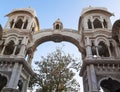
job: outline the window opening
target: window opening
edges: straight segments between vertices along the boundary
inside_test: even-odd
[[[4,75],[3,77],[0,73],[0,92],[1,92],[4,87],[5,87],[7,83],[7,79]]]
[[[56,27],[56,29],[60,29],[59,26],[59,24],[57,24]]]
[[[109,54],[107,46],[102,40],[98,45],[98,51],[100,56],[103,57],[109,57]]]
[[[21,47],[21,40],[20,40],[18,45],[17,46],[15,53],[15,55],[19,54]]]
[[[96,48],[94,44],[94,42],[92,42],[92,47],[91,45],[92,53],[93,57],[94,55],[98,55],[96,53]]]
[[[23,22],[22,19],[20,19],[16,22],[15,27],[16,28],[17,28],[21,29],[22,27]]]
[[[116,56],[115,49],[111,41],[110,44],[110,48],[112,56]]]
[[[7,45],[4,52],[5,55],[11,55],[13,53],[15,45],[14,41],[11,40]]]
[[[89,18],[88,20],[88,29],[92,29],[92,24]]]
[[[120,92],[120,83],[117,81],[110,78],[104,80],[100,83],[101,89],[102,87],[103,92]]]
[[[102,28],[102,25],[99,19],[96,18],[93,23],[95,29],[96,28]]]

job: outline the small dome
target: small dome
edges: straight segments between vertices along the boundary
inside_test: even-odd
[[[13,11],[5,16],[9,16],[14,13],[24,12],[28,12],[30,14],[35,17],[37,16],[36,12],[33,8],[29,7],[30,8],[19,8],[12,10]]]
[[[114,14],[109,12],[107,9],[108,8],[102,7],[94,7],[90,6],[88,7],[83,9],[81,15],[82,15],[88,12],[95,11],[99,12],[100,11],[108,13],[110,16],[114,15]]]
[[[63,29],[63,25],[59,18],[53,23],[53,29],[62,30]]]

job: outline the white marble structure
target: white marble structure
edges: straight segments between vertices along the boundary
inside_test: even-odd
[[[5,16],[9,17],[9,18],[4,29],[3,30],[0,26],[0,83],[0,90],[2,90],[2,92],[26,92],[28,84],[30,77],[34,75],[34,73],[31,68],[31,64],[35,49],[42,43],[46,42],[47,41],[52,41],[56,42],[67,41],[73,43],[79,50],[82,54],[83,63],[80,74],[83,78],[84,88],[84,92],[100,92],[100,88],[101,88],[106,92],[119,92],[120,90],[120,20],[116,21],[113,26],[112,26],[110,18],[113,14],[109,12],[106,8],[100,7],[87,7],[89,8],[84,8],[79,19],[78,25],[78,29],[77,30],[64,28],[62,23],[60,19],[56,20],[53,24],[53,29],[46,29],[44,30],[40,29],[39,22],[37,18],[36,13],[32,8],[26,8],[16,9],[14,10],[10,13]]]

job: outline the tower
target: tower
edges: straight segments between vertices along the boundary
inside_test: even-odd
[[[63,28],[63,25],[60,19],[56,20],[53,24],[53,29],[48,29],[40,30],[39,23],[38,18],[37,20],[36,12],[31,8],[25,8],[15,9],[10,13],[6,15],[8,17],[8,21],[4,29],[0,26],[0,91],[5,92],[26,92],[28,84],[30,77],[34,75],[34,73],[31,68],[31,64],[32,60],[35,50],[40,44],[45,42],[48,41],[52,41],[56,42],[67,41],[73,43],[78,49],[81,52],[83,61],[82,67],[79,75],[83,77],[84,88],[84,92],[100,92],[101,88],[104,92],[120,92],[120,37],[120,20],[117,20],[112,26],[110,18],[113,14],[109,12],[106,8],[100,7],[91,7],[91,6],[87,8],[84,8],[80,17],[78,25],[78,30]]]
[[[120,57],[119,49],[120,49],[116,41],[112,38],[112,27],[111,23],[110,18],[113,14],[109,12],[108,11],[106,8],[100,7],[93,7],[89,6],[91,7],[85,8],[83,9],[82,14],[79,21],[79,26],[78,31],[82,31],[82,33],[85,45],[86,52],[86,56],[83,60],[83,63],[82,68],[80,74],[83,78],[84,88],[84,92],[100,92],[101,88],[103,91],[104,92],[119,92],[120,90],[120,60],[119,55]],[[115,35],[113,35],[114,39],[115,37]],[[116,31],[115,29],[114,32]]]
[[[31,35],[36,31],[39,31],[39,23],[37,18],[36,15],[35,11],[31,8],[23,8],[19,9],[16,9],[14,10],[10,13],[6,15],[9,18],[7,23],[4,29],[1,32],[2,28],[1,27],[0,31],[2,34],[0,41],[0,81],[1,79],[2,83],[0,83],[0,92],[1,90],[4,92],[18,92],[19,89],[19,92],[26,92],[30,76],[33,76],[34,74],[31,68],[31,61],[33,56],[33,52],[31,48],[28,47],[28,46],[33,39]]]

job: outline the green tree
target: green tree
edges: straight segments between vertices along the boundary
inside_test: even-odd
[[[80,87],[79,83],[73,78],[75,74],[73,71],[77,69],[80,69],[80,62],[76,62],[79,60],[75,58],[75,60],[71,55],[67,54],[67,56],[61,48],[57,48],[55,51],[49,54],[45,57],[42,56],[40,61],[39,62],[35,62],[36,66],[35,70],[36,74],[35,78],[32,78],[30,84],[31,82],[31,85],[35,83],[36,84],[39,86],[40,86],[40,88],[38,92],[54,92],[52,91],[58,92],[62,92],[64,90],[66,92],[70,92],[67,90],[72,90],[74,92],[78,92],[76,88]]]

